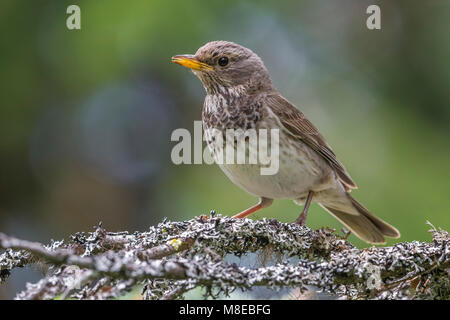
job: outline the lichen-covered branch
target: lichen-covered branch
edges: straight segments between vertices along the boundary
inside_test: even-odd
[[[329,229],[314,230],[293,224],[280,223],[275,220],[264,220],[234,219],[219,216],[203,217],[196,219],[178,222],[164,221],[146,232],[137,232],[130,234],[126,232],[114,233],[107,232],[99,225],[93,233],[77,233],[68,240],[55,242],[47,246],[0,234],[0,247],[5,250],[0,256],[0,273],[5,280],[12,269],[37,262],[46,264],[51,267],[45,277],[36,284],[27,284],[27,289],[17,295],[17,299],[48,299],[70,297],[80,299],[106,299],[121,296],[138,284],[144,284],[143,297],[147,299],[171,299],[182,298],[184,293],[196,287],[206,288],[206,296],[215,298],[219,292],[227,295],[237,288],[245,290],[258,286],[277,288],[291,287],[303,290],[312,285],[343,298],[402,299],[450,299],[450,236],[445,230],[432,229],[433,240],[429,243],[420,242],[400,243],[390,247],[375,247],[359,250]],[[240,256],[251,252],[257,252],[262,256],[268,253],[278,255],[276,264],[251,268],[228,263],[224,258],[231,254]]]

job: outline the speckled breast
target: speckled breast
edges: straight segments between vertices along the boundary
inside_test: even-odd
[[[207,96],[203,110],[203,122],[206,141],[214,159],[225,173],[234,183],[253,195],[271,198],[283,198],[298,199],[314,187],[326,188],[323,183],[328,184],[324,176],[329,173],[323,160],[314,153],[310,148],[294,137],[282,130],[278,119],[264,104],[255,100],[246,104],[242,104],[238,107],[230,101],[220,96]],[[261,167],[268,166],[258,160],[256,164],[247,163],[243,164],[235,163],[227,163],[223,157],[223,153],[227,145],[233,148],[238,153],[236,141],[243,137],[235,134],[236,140],[231,142],[227,138],[226,129],[240,130],[244,136],[247,131],[255,130],[259,141],[266,139],[260,136],[262,128],[268,131],[275,129],[279,131],[278,152],[279,169],[275,175],[261,175]],[[260,148],[254,150],[255,146],[249,143],[244,146],[246,161],[252,152],[261,152]],[[270,149],[272,141],[271,135],[267,134],[266,148]],[[221,138],[218,134],[222,134]]]

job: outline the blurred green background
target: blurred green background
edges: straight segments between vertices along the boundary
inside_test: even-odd
[[[188,219],[215,209],[224,216],[234,214],[254,204],[256,199],[234,186],[215,165],[173,165],[170,159],[172,131],[177,128],[193,129],[193,120],[200,120],[204,91],[198,79],[185,69],[170,63],[170,57],[176,54],[193,53],[206,42],[213,40],[230,40],[251,48],[264,60],[274,83],[281,93],[300,108],[324,135],[359,186],[353,195],[376,214],[396,226],[402,233],[401,239],[393,241],[429,240],[427,221],[450,231],[449,197],[450,165],[450,1],[411,1],[314,0],[308,1],[111,1],[23,1],[3,0],[0,4],[1,47],[0,52],[0,231],[27,239],[47,242],[80,231],[90,231],[100,220],[108,230],[144,230],[166,216],[173,220]],[[252,217],[274,217],[285,222],[293,221],[302,210],[292,202],[285,199]],[[17,271],[0,290],[0,297],[11,297],[15,291],[23,289],[25,281],[36,281],[38,271]],[[341,225],[314,203],[308,218],[308,225],[314,228],[329,226],[340,229]],[[368,30],[366,9],[371,3],[381,6],[381,30]],[[81,30],[68,30],[66,9],[72,3],[81,7]],[[366,245],[351,235],[350,240],[361,247]]]

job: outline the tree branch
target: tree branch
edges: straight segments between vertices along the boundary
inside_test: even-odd
[[[109,233],[99,225],[93,233],[78,233],[66,241],[54,242],[48,246],[0,234],[0,247],[6,250],[0,257],[0,271],[6,279],[11,269],[42,261],[52,267],[48,275],[34,285],[28,284],[26,290],[18,295],[17,299],[51,299],[57,297],[69,297],[81,299],[104,299],[120,296],[139,283],[146,283],[143,296],[147,299],[169,299],[182,298],[184,293],[196,287],[207,288],[206,295],[215,298],[214,291],[227,295],[237,288],[245,290],[258,286],[298,288],[302,290],[311,285],[346,298],[401,299],[450,299],[449,261],[450,257],[449,234],[445,231],[432,228],[433,241],[429,243],[414,241],[410,243],[400,243],[390,247],[375,247],[359,250],[329,229],[313,230],[293,224],[280,223],[275,220],[264,220],[234,219],[219,216],[203,218],[177,222],[164,221],[146,232],[126,233]],[[240,256],[251,252],[270,252],[278,254],[281,261],[275,265],[256,268],[243,267],[228,263],[223,259],[230,254]],[[295,264],[292,260],[293,256],[299,260]]]

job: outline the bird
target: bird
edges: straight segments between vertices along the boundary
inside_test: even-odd
[[[400,234],[397,229],[373,214],[349,194],[357,186],[324,137],[296,106],[282,96],[273,84],[268,71],[260,57],[250,49],[230,41],[211,41],[199,48],[195,54],[185,54],[172,56],[172,62],[188,68],[199,78],[206,92],[202,113],[202,122],[207,144],[213,156],[217,156],[218,150],[224,147],[224,141],[206,134],[207,130],[218,130],[222,132],[229,129],[255,130],[259,136],[262,129],[269,130],[276,129],[279,135],[279,166],[277,172],[271,175],[262,175],[260,169],[264,164],[219,163],[220,167],[232,182],[250,194],[260,198],[257,204],[233,216],[233,218],[243,218],[271,205],[275,199],[289,199],[304,207],[301,213],[294,223],[305,225],[309,207],[312,202],[316,202],[362,240],[370,244],[385,244],[385,237],[399,238]]]

